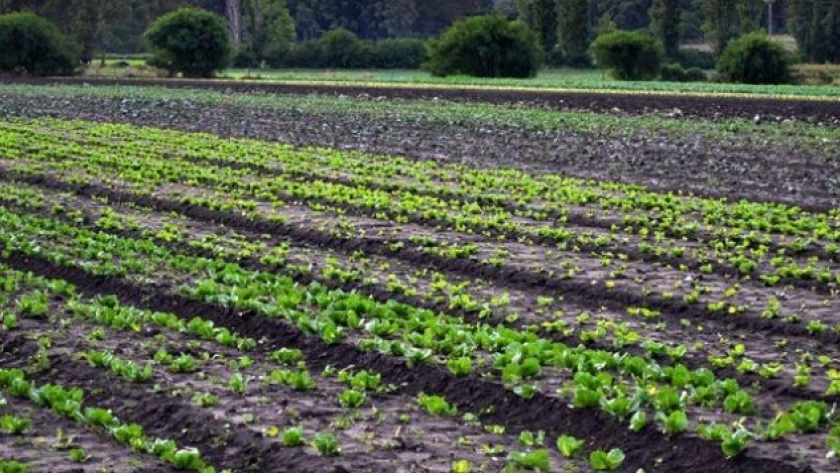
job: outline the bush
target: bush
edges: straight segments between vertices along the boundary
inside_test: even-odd
[[[424,40],[413,38],[395,38],[382,40],[372,44],[372,57],[370,67],[386,69],[419,69],[426,60],[426,44]]]
[[[591,49],[598,67],[608,69],[615,78],[621,80],[650,80],[656,78],[659,72],[661,60],[664,53],[661,44],[649,33],[641,31],[614,31],[598,36],[592,44]]]
[[[0,17],[0,72],[15,73],[22,73],[39,76],[72,74],[78,61],[74,46],[59,30],[54,24],[43,18],[31,13],[11,13]]]
[[[283,57],[281,62],[284,67],[305,68],[325,68],[348,69],[369,68],[392,69],[419,69],[426,59],[426,43],[422,39],[412,38],[392,38],[375,42],[358,40],[356,36],[346,30],[339,30],[328,33],[320,39],[293,44],[290,51]]]
[[[537,35],[522,22],[511,22],[501,15],[493,14],[472,17],[456,22],[436,41],[431,42],[429,46],[429,60],[424,67],[434,75],[444,76],[461,74],[482,77],[534,77],[543,61],[543,53]]]
[[[316,40],[308,40],[302,42],[293,44],[288,54],[284,57],[282,62],[284,67],[303,68],[316,68],[327,67],[324,63],[321,52],[320,46]]]
[[[701,69],[694,67],[687,70],[678,64],[666,64],[661,67],[660,72],[660,79],[664,81],[679,82],[701,82],[706,81],[707,78],[705,72]]]
[[[757,32],[748,34],[729,43],[722,53],[718,61],[717,70],[721,79],[728,82],[755,84],[782,84],[791,82],[791,58],[781,45],[768,39],[764,33]]]
[[[703,69],[696,67],[692,67],[686,70],[686,76],[687,82],[703,82],[709,79],[706,73]]]
[[[688,48],[684,48],[679,50],[677,61],[684,69],[698,68],[704,70],[711,70],[716,68],[716,59],[714,53],[711,52]]]
[[[205,10],[194,8],[182,8],[158,18],[143,35],[154,55],[149,64],[166,69],[173,76],[179,71],[186,77],[195,77],[210,78],[217,71],[224,69],[230,62],[231,46],[226,22],[222,17]]]
[[[370,55],[370,46],[360,41],[356,35],[349,31],[343,28],[337,28],[326,33],[318,39],[318,44],[322,61],[326,67],[347,69],[352,68],[360,68],[364,67]]]
[[[660,73],[660,79],[664,81],[677,82],[685,82],[686,71],[680,64],[671,64],[666,64],[661,66]]]

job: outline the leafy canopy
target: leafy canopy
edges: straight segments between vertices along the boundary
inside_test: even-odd
[[[512,22],[500,15],[485,15],[473,17],[457,22],[443,34],[439,40],[429,43],[429,60],[425,66],[435,76],[466,75],[481,77],[515,77],[522,78],[535,76],[543,60],[543,53],[537,35],[522,22]]]
[[[744,36],[730,43],[724,50],[718,62],[717,69],[722,79],[731,82],[754,84],[783,84],[791,81],[790,58],[782,45],[771,40],[763,33],[755,32]]]
[[[172,75],[180,72],[186,77],[197,77],[208,78],[228,65],[231,52],[230,39],[225,20],[221,17],[208,11],[194,8],[182,8],[160,18],[154,22],[144,35],[154,54],[152,64],[166,69]]]
[[[655,78],[658,74],[663,54],[662,46],[651,34],[644,31],[627,31],[619,30],[600,35],[592,44],[591,49],[599,67],[609,69],[615,78],[621,80],[650,80]]]
[[[32,13],[11,13],[0,17],[0,72],[23,73],[38,76],[58,75],[71,74],[78,60],[72,44],[59,30],[57,26],[45,19]]]

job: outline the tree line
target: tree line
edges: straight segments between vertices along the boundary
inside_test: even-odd
[[[458,19],[494,10],[524,22],[536,32],[551,64],[583,65],[589,61],[588,47],[597,34],[611,28],[626,30],[650,29],[662,40],[667,57],[677,56],[680,43],[708,42],[718,54],[730,40],[750,32],[768,28],[770,20],[774,33],[788,32],[796,38],[804,59],[813,62],[840,62],[840,0],[774,0],[772,19],[768,18],[767,0],[0,0],[0,14],[19,10],[32,11],[53,21],[81,46],[83,59],[91,59],[97,52],[126,53],[143,53],[142,35],[154,19],[181,7],[192,6],[211,11],[227,18],[234,44],[241,44],[247,57],[265,57],[285,50],[287,43],[312,41],[335,29],[347,30],[360,39],[376,41],[386,38],[430,38],[438,35]]]
[[[83,47],[86,57],[91,57],[95,51],[130,54],[143,52],[142,34],[156,18],[181,7],[190,6],[202,8],[224,16],[232,23],[235,43],[247,32],[248,22],[258,30],[267,22],[294,32],[293,39],[300,41],[315,39],[327,32],[339,28],[349,30],[360,38],[372,40],[397,37],[429,37],[438,35],[457,19],[492,10],[493,0],[0,0],[0,14],[16,11],[30,11],[50,19]],[[287,13],[293,24],[278,22],[274,16]]]
[[[766,0],[503,0],[499,3],[508,14],[524,21],[538,33],[550,63],[576,65],[588,61],[588,46],[598,34],[610,29],[630,30],[649,29],[662,41],[667,58],[677,60],[680,43],[707,42],[717,55],[735,38],[760,30],[791,33],[797,40],[803,59],[810,62],[840,62],[840,0],[774,0],[772,7],[772,19]]]

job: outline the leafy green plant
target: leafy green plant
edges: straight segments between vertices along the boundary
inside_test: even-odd
[[[211,407],[216,406],[219,402],[219,397],[210,393],[195,393],[191,399],[192,403],[197,405],[201,407]]]
[[[446,365],[448,370],[452,373],[457,376],[464,376],[469,375],[472,371],[472,360],[468,357],[461,357],[457,358],[452,358],[446,361]]]
[[[639,410],[633,415],[630,420],[630,430],[637,432],[641,431],[647,424],[647,417],[644,411]]]
[[[422,407],[430,414],[438,417],[449,416],[453,416],[457,414],[457,409],[451,405],[442,396],[428,395],[422,393],[418,395],[417,402]]]
[[[656,420],[662,427],[663,432],[668,435],[673,435],[684,432],[688,426],[688,419],[686,413],[680,410],[676,410],[668,414],[661,412],[657,412],[655,418]]]
[[[84,448],[74,448],[69,451],[69,457],[71,461],[78,463],[83,463],[90,459],[90,455],[86,451]]]
[[[365,403],[367,397],[364,392],[351,389],[349,389],[342,392],[339,398],[339,404],[343,407],[355,408],[360,406]]]
[[[727,396],[724,400],[724,408],[727,412],[744,414],[748,415],[756,413],[757,408],[755,402],[751,396],[744,391],[740,390]]]
[[[120,424],[118,419],[113,414],[110,410],[98,408],[85,408],[84,413],[84,418],[90,423],[96,426],[108,429],[118,426]]]
[[[15,435],[22,435],[29,427],[31,422],[28,418],[9,415],[0,416],[0,430],[8,434]]]
[[[18,321],[17,317],[14,313],[5,311],[0,311],[0,322],[3,326],[6,331],[10,331],[17,327]]]
[[[294,366],[295,364],[303,359],[303,354],[301,350],[297,349],[282,348],[271,353],[271,359],[279,363],[289,366]]]
[[[558,450],[567,458],[576,458],[580,453],[584,444],[584,441],[568,435],[561,435],[556,442]]]
[[[228,385],[234,393],[241,395],[245,393],[249,382],[249,379],[244,376],[241,372],[234,372],[231,376],[229,380]]]
[[[302,427],[291,427],[283,431],[281,438],[281,442],[284,446],[288,447],[292,447],[304,445],[305,443],[304,435]]]
[[[508,459],[510,463],[517,468],[523,469],[525,470],[550,471],[550,460],[548,451],[545,449],[539,449],[532,452],[510,452]]]
[[[622,450],[615,448],[606,453],[604,450],[595,450],[590,455],[590,465],[593,470],[603,471],[619,469],[625,458],[625,455]]]
[[[271,380],[291,387],[297,391],[307,391],[314,390],[317,386],[310,373],[307,370],[303,369],[298,371],[286,370],[273,370],[270,375]]]
[[[204,469],[206,465],[197,449],[191,448],[183,448],[167,452],[163,457],[167,462],[173,465],[176,469],[183,470],[200,471]]]
[[[545,440],[545,432],[541,430],[535,433],[530,431],[521,431],[518,437],[520,443],[527,447],[534,447],[543,445]]]
[[[335,456],[340,454],[340,445],[337,439],[333,435],[329,434],[320,433],[313,436],[312,445],[322,456]]]
[[[26,473],[30,471],[28,466],[15,460],[0,459],[0,472],[5,473]]]
[[[198,371],[198,363],[196,359],[190,355],[186,354],[183,354],[173,359],[169,365],[170,370],[174,373],[190,373]]]

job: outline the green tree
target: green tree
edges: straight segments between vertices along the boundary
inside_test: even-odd
[[[723,51],[729,41],[739,35],[738,0],[703,0],[703,11],[705,20],[703,28],[707,41],[711,44],[714,51],[719,54]]]
[[[612,76],[620,80],[650,80],[656,78],[659,73],[660,66],[663,53],[661,45],[654,36],[645,30],[629,31],[620,30],[598,36],[591,46],[593,55],[599,68],[609,69]]]
[[[591,7],[590,0],[558,0],[558,41],[557,48],[566,64],[575,67],[586,67],[590,65],[589,46],[591,39],[591,32],[590,11]]]
[[[218,15],[204,10],[187,7],[171,12],[156,20],[144,34],[154,55],[153,64],[166,69],[171,75],[180,72],[186,77],[211,77],[215,72],[225,68],[229,64],[231,49],[231,42],[227,25],[224,19]]]
[[[61,33],[57,26],[45,19],[32,13],[17,12],[0,16],[0,72],[25,73],[37,76],[68,74],[72,73],[77,60],[72,46],[68,39]]]
[[[605,12],[600,16],[597,24],[595,30],[596,37],[601,35],[615,31],[618,29],[617,25],[608,12]]]
[[[748,33],[759,31],[762,27],[761,25],[767,25],[762,20],[767,9],[766,4],[764,0],[739,0],[737,8],[738,12],[739,26],[739,35],[744,35]]]
[[[382,24],[388,36],[397,37],[403,37],[414,36],[413,27],[420,15],[418,6],[416,0],[394,0],[392,1],[386,1],[381,14],[382,20]]]
[[[721,77],[730,82],[757,84],[780,84],[789,82],[791,77],[789,55],[780,44],[771,40],[762,32],[753,32],[729,43],[721,55],[718,63],[717,70]]]
[[[250,67],[258,66],[264,62],[273,65],[278,64],[283,55],[287,54],[295,37],[294,21],[289,13],[286,0],[244,0],[244,6],[242,41],[243,41],[241,55]]]
[[[517,18],[527,24],[532,30],[538,34],[543,48],[546,53],[550,52],[557,45],[558,23],[558,17],[557,0],[516,0]]]
[[[825,61],[836,63],[840,63],[840,4],[836,1],[829,6],[825,16],[823,18],[822,27],[825,38],[823,56]]]
[[[829,62],[840,63],[840,45],[837,40],[840,29],[840,5],[836,2],[826,2],[819,0],[788,0],[787,8],[789,29],[796,39],[801,54],[807,61],[819,63]]]
[[[664,53],[667,59],[671,61],[675,61],[679,55],[680,37],[680,13],[679,0],[655,0],[653,6],[650,11],[652,31],[662,44],[664,48]]]
[[[648,13],[653,3],[653,0],[591,0],[593,7],[593,17],[599,17],[608,12],[617,25],[618,29],[629,30],[635,30],[649,27],[650,23],[650,16]]]
[[[81,58],[83,62],[90,62],[97,54],[101,54],[104,63],[104,56],[108,48],[109,36],[107,32],[108,25],[120,21],[120,13],[128,6],[124,0],[68,0],[69,4],[75,6],[69,33],[74,37],[81,47]]]
[[[364,59],[364,48],[363,44],[355,34],[344,28],[337,28],[326,33],[318,40],[318,44],[324,65],[331,68],[358,68]]]
[[[541,66],[543,54],[537,35],[525,23],[518,21],[511,22],[502,15],[492,14],[472,17],[454,23],[438,40],[431,43],[429,49],[429,60],[425,67],[436,76],[444,76],[461,74],[482,77],[533,77]]]

